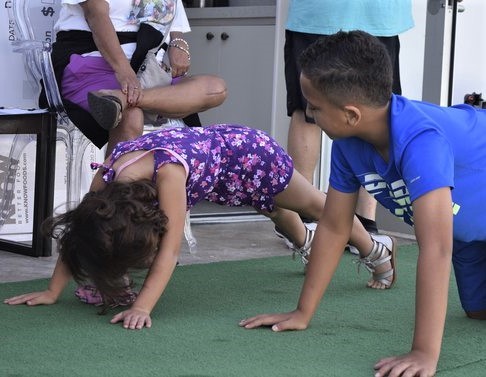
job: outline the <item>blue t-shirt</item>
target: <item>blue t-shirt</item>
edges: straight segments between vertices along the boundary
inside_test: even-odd
[[[413,226],[413,214],[411,204],[414,200],[432,190],[447,186],[453,188],[452,192],[454,220],[454,239],[466,242],[477,240],[486,241],[486,110],[479,110],[468,105],[461,105],[450,107],[442,107],[424,102],[412,101],[397,95],[393,95],[390,108],[390,137],[389,160],[387,164],[369,143],[357,138],[335,140],[332,147],[330,185],[335,189],[342,192],[356,192],[361,185],[393,214],[401,218],[409,224]]]
[[[411,0],[313,0],[290,0],[286,29],[298,32],[325,35],[333,34],[339,31],[362,30],[375,36],[386,37],[399,35],[414,26]]]

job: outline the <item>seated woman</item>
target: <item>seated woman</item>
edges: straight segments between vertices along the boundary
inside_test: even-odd
[[[59,18],[55,26],[56,41],[53,45],[52,58],[57,81],[70,119],[97,147],[101,148],[108,142],[106,154],[109,154],[118,141],[131,140],[142,134],[144,125],[143,110],[148,109],[165,117],[184,117],[217,106],[223,102],[226,96],[225,82],[216,76],[187,76],[190,65],[190,57],[189,46],[182,37],[184,32],[191,31],[181,0],[164,0],[165,8],[175,7],[175,15],[170,28],[170,41],[167,48],[172,77],[177,78],[171,85],[143,90],[136,73],[147,51],[162,42],[162,34],[158,31],[154,34],[140,33],[145,23],[133,22],[134,17],[142,17],[140,0],[112,0],[108,1],[88,0],[62,0],[62,6]],[[96,92],[100,90],[115,90],[122,104],[119,109],[119,114],[111,126],[99,123],[99,116],[94,118],[87,101],[89,92]],[[45,106],[45,96],[41,95],[40,105]]]

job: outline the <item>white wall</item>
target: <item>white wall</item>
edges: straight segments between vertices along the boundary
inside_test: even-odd
[[[461,4],[465,9],[463,13],[458,13],[457,20],[456,40],[455,49],[454,72],[453,93],[452,104],[462,103],[464,99],[464,94],[474,92],[483,93],[483,99],[486,95],[486,27],[484,23],[486,19],[486,1],[482,0],[464,0]]]
[[[415,23],[415,27],[400,35],[400,42],[401,46],[400,55],[400,70],[402,89],[403,95],[409,98],[416,99],[422,99],[422,93],[423,63],[424,56],[425,34],[427,0],[413,0],[413,15]]]

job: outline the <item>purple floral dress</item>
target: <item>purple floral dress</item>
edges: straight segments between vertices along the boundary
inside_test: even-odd
[[[93,168],[104,167],[103,180],[108,183],[113,181],[116,173],[112,168],[114,162],[123,154],[140,150],[153,151],[155,163],[153,180],[155,181],[158,168],[167,163],[181,164],[185,167],[187,176],[186,186],[188,210],[200,201],[205,200],[223,205],[234,206],[250,205],[259,210],[272,211],[274,204],[273,197],[287,187],[293,172],[293,164],[291,158],[272,138],[262,131],[242,126],[221,124],[207,127],[181,128],[164,129],[143,135],[136,140],[118,143],[113,152],[109,166],[93,164]]]

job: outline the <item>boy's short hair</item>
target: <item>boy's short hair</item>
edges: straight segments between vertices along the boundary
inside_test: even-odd
[[[314,87],[318,90],[331,102],[337,105],[343,105],[350,102],[358,102],[367,106],[380,107],[386,105],[390,99],[392,92],[393,75],[391,61],[385,46],[375,37],[365,32],[356,30],[348,32],[339,32],[335,34],[321,37],[307,48],[300,57],[299,61],[303,73],[311,82]]]

